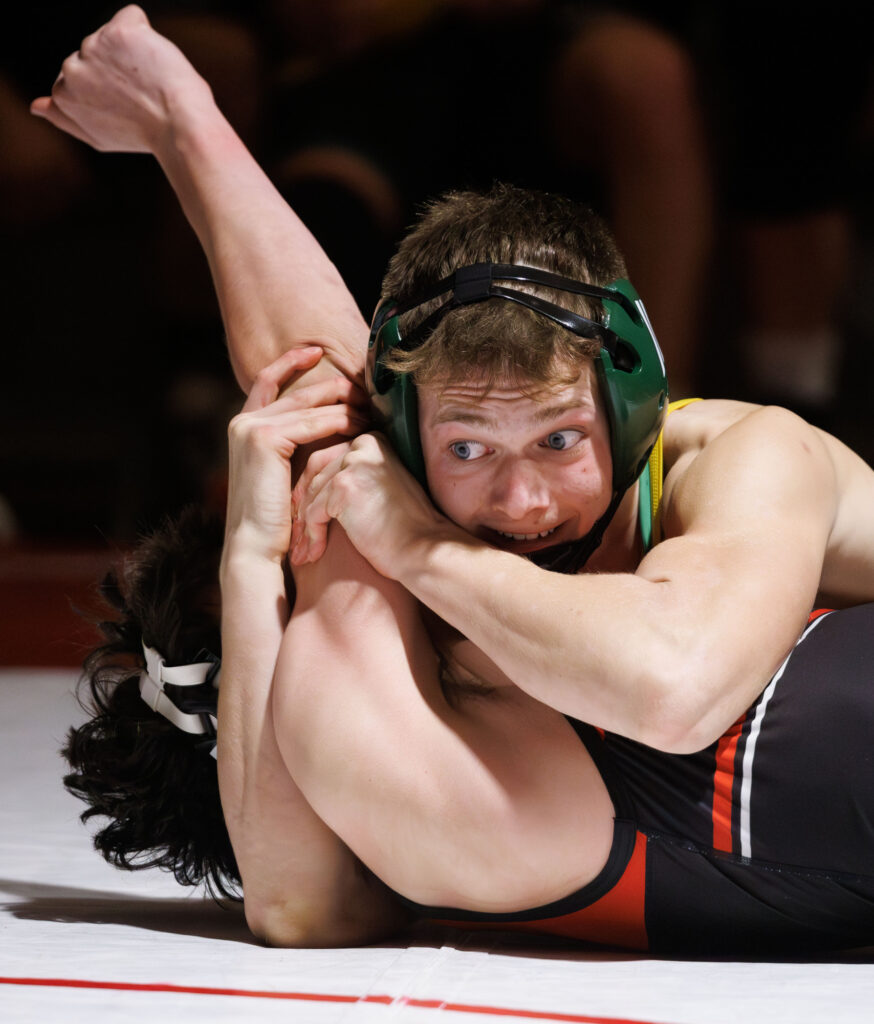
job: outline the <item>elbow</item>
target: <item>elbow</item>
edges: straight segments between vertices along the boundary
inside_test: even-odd
[[[722,730],[714,731],[713,702],[708,702],[702,680],[707,678],[690,667],[677,670],[676,665],[673,672],[658,675],[649,679],[635,716],[634,733],[630,738],[665,753],[680,755],[695,753],[706,748],[720,735]]]
[[[245,910],[247,923],[252,934],[267,946],[278,948],[323,948],[356,947],[383,940],[402,924],[400,917],[372,919],[366,915],[360,916],[342,913],[333,915],[313,905],[304,903],[292,904],[289,900],[280,899],[269,902],[264,901],[251,906],[247,902]]]
[[[696,753],[708,747],[713,740],[704,738],[705,734],[697,722],[672,720],[673,721],[659,722],[647,730],[647,737],[640,740],[645,745],[664,753],[675,755],[687,755]]]
[[[245,915],[247,924],[252,935],[261,942],[268,946],[280,948],[307,948],[306,928],[278,907],[263,904],[253,905],[247,900],[245,904]]]
[[[253,936],[266,945],[275,948],[321,948],[342,945],[341,937],[329,927],[327,922],[304,910],[291,908],[286,901],[262,902],[252,905],[246,902],[245,911],[247,924]]]

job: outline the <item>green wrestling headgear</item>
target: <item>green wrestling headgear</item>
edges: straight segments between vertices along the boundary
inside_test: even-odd
[[[390,298],[382,302],[375,313],[369,338],[366,377],[371,400],[399,457],[427,490],[427,481],[419,432],[417,392],[411,374],[398,374],[384,365],[385,354],[396,348],[409,351],[421,345],[444,317],[454,308],[495,298],[515,302],[547,318],[579,336],[600,341],[601,349],[595,360],[596,371],[609,422],[613,468],[613,496],[608,510],[584,539],[534,553],[531,559],[544,567],[565,572],[576,572],[598,545],[626,490],[635,482],[643,470],[663,424],[667,407],[668,387],[663,357],[644,307],[630,282],[621,278],[604,287],[579,282],[540,269],[512,264],[479,263],[461,267],[409,302],[401,304]],[[519,289],[506,287],[495,281],[521,281],[599,300],[604,314],[597,322]],[[399,316],[444,294],[447,300],[403,338],[400,333]]]

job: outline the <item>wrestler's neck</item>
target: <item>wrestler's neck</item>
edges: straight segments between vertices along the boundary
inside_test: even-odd
[[[639,486],[636,482],[626,493],[598,548],[590,557],[582,571],[587,572],[618,573],[633,573],[637,568],[644,554],[638,520],[638,492]]]

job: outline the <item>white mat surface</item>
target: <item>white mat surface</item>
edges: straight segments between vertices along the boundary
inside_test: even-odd
[[[58,749],[67,726],[80,715],[72,696],[72,673],[0,670],[0,1021],[74,1024],[137,1021],[291,1021],[318,1024],[486,1024],[490,1020],[669,1022],[676,1024],[772,1024],[847,1024],[874,1020],[874,955],[862,954],[812,962],[761,963],[671,960],[587,952],[566,944],[461,932],[425,931],[409,945],[399,943],[364,949],[286,951],[266,949],[252,942],[237,911],[225,911],[181,889],[159,872],[127,874],[109,867],[92,851],[88,835],[77,820],[80,804],[61,789]]]

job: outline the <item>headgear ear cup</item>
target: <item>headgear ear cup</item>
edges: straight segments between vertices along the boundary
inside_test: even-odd
[[[621,352],[615,359],[605,347],[596,362],[596,369],[610,425],[615,490],[626,490],[640,476],[664,423],[668,399],[668,387],[663,356],[642,302],[629,281],[620,278],[605,289],[626,297],[627,303],[607,298],[603,299],[604,315],[603,325],[620,339],[622,346],[627,346],[630,357],[623,367]]]
[[[427,490],[426,473],[419,428],[417,391],[411,374],[397,374],[383,364],[383,355],[401,344],[398,326],[397,304],[390,301],[381,304],[374,318],[369,340],[365,371],[366,383],[373,407],[380,419],[383,427],[401,461]]]
[[[614,489],[626,490],[640,475],[664,422],[667,407],[668,387],[663,357],[643,304],[630,282],[622,278],[601,289],[535,269],[521,266],[507,269],[521,272],[514,276],[560,288],[562,282],[573,290],[599,298],[605,315],[598,326],[618,340],[619,348],[603,344],[596,368],[611,431]],[[384,365],[383,356],[392,349],[412,347],[411,339],[401,339],[398,323],[399,315],[436,296],[431,288],[424,299],[401,306],[391,298],[379,304],[371,327],[366,368],[367,385],[374,407],[401,460],[424,486],[426,478],[419,431],[417,394],[410,374],[397,374]],[[481,301],[485,298],[509,299],[542,313],[528,293],[506,290],[475,295],[468,301]],[[456,299],[454,284],[458,271],[445,281],[453,281],[453,287],[447,287],[452,308],[465,303]],[[565,310],[576,321],[592,323]],[[415,338],[417,344],[424,342],[426,335]],[[433,328],[439,321],[429,316]]]

